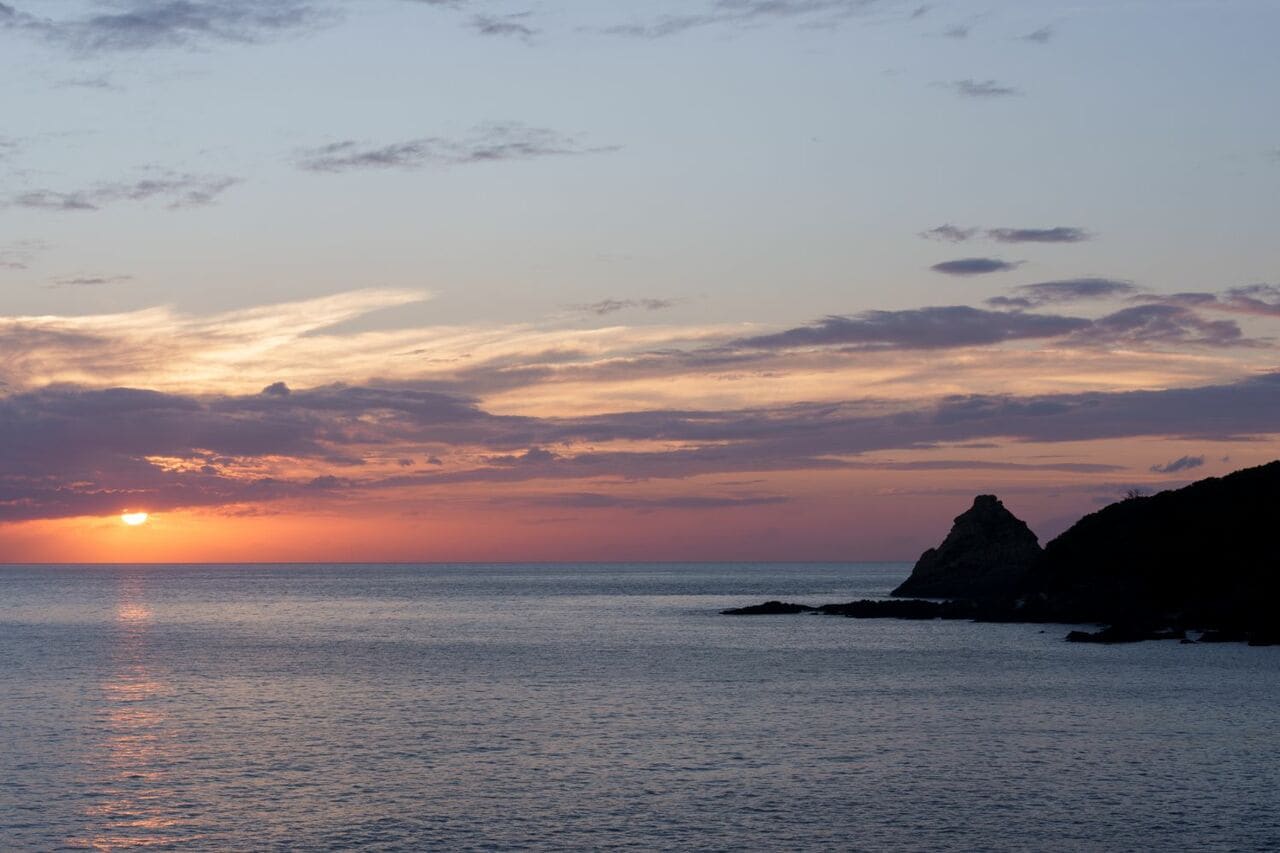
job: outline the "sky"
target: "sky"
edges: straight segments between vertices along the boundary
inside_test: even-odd
[[[0,561],[914,560],[979,493],[995,493],[1044,540],[1132,489],[1153,492],[1280,457],[1280,112],[1274,108],[1280,5],[1268,0],[1111,0],[923,3],[892,0],[689,0],[641,4],[588,0],[0,0]],[[145,525],[122,524],[124,511],[149,513]]]

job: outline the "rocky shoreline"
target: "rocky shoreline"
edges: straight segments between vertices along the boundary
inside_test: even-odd
[[[816,605],[776,601],[721,611],[726,615],[785,615],[809,613],[857,618],[938,619],[1055,624],[1097,624],[1099,631],[1072,630],[1065,638],[1072,642],[1112,644],[1152,640],[1178,640],[1183,643],[1245,642],[1251,645],[1280,645],[1280,620],[1272,613],[1280,594],[1280,539],[1269,532],[1280,516],[1280,465],[1279,461],[1148,497],[1132,497],[1087,516],[1042,549],[1032,531],[993,495],[979,495],[969,510],[957,517],[945,541],[923,554],[907,580],[891,593],[896,598]]]
[[[864,600],[815,606],[774,600],[760,604],[722,610],[721,615],[740,616],[813,614],[862,619],[887,618],[909,620],[962,620],[991,623],[1063,624],[1057,620],[1048,619],[1017,609],[1010,610],[966,600],[930,601],[917,599],[897,600]],[[1072,630],[1065,637],[1066,641],[1081,643],[1120,644],[1151,640],[1178,640],[1184,644],[1201,643],[1241,642],[1256,646],[1280,645],[1280,632],[1141,626],[1121,623],[1104,627],[1097,631]]]

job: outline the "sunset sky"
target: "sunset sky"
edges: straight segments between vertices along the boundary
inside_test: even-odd
[[[1280,50],[1280,5],[1270,0],[1031,1],[756,0],[2,0],[0,29],[0,561],[914,559],[979,492],[995,492],[1045,540],[1132,487],[1155,491],[1280,457]],[[125,510],[150,513],[145,524],[122,524]]]

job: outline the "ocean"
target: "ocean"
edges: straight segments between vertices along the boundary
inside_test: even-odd
[[[860,850],[1280,850],[1280,648],[1152,642],[1120,646],[1067,644],[1065,626],[862,620],[815,616],[725,617],[718,610],[774,598],[820,603],[884,596],[910,569],[906,564],[0,566],[0,849],[6,850]]]

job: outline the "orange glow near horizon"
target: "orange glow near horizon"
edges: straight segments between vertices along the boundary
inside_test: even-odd
[[[789,560],[912,560],[939,540],[977,493],[995,493],[1045,541],[1134,485],[1156,492],[1176,481],[1149,468],[1157,462],[1204,450],[1193,440],[1102,440],[1045,444],[994,443],[990,446],[946,447],[851,457],[848,469],[699,474],[685,478],[624,481],[609,477],[503,483],[456,483],[430,489],[414,485],[274,502],[195,508],[167,508],[159,515],[132,508],[120,515],[23,520],[0,524],[4,561],[16,563],[367,562]],[[1274,443],[1226,443],[1215,451],[1224,454],[1192,473],[1204,476],[1269,461]],[[1034,465],[1077,461],[1114,462],[1114,470],[1058,470]],[[961,456],[984,467],[929,467],[927,463]],[[145,523],[131,525],[125,516],[145,515]]]

